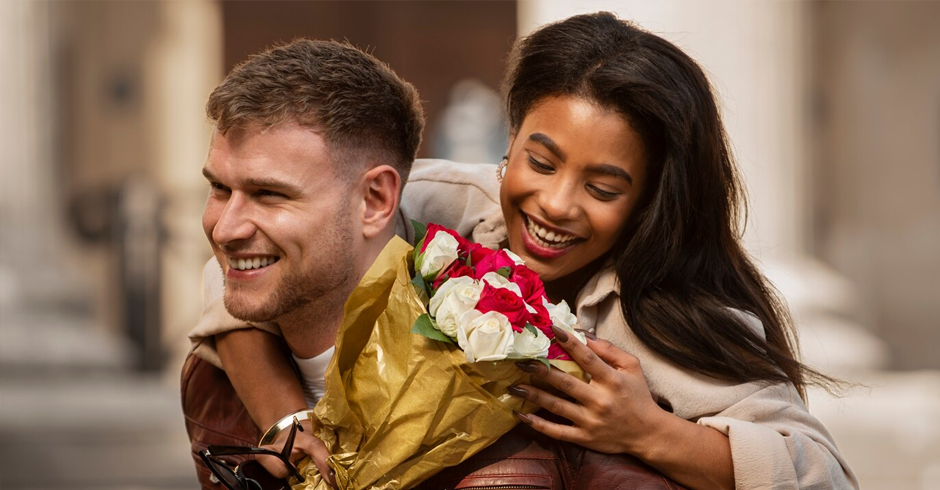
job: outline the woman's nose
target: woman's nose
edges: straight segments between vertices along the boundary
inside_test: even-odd
[[[570,220],[576,218],[579,212],[576,188],[573,184],[564,183],[547,189],[543,189],[539,194],[538,203],[544,213],[546,218],[556,221]]]

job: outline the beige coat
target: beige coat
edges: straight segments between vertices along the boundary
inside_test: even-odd
[[[676,415],[720,431],[730,438],[736,485],[739,490],[762,489],[858,489],[858,483],[825,427],[810,414],[792,384],[747,383],[735,384],[688,372],[666,360],[646,347],[626,324],[619,306],[619,291],[613,266],[609,265],[598,272],[578,294],[576,310],[581,327],[611,341],[639,359],[654,399],[670,404]],[[403,196],[397,234],[411,241],[410,219],[426,222],[434,222],[456,229],[459,233],[487,246],[495,247],[507,237],[501,212],[494,166],[459,164],[438,160],[418,160],[415,165]],[[222,306],[222,282],[218,264],[211,259],[204,272],[205,309],[199,323],[190,335],[195,353],[221,368],[211,335],[250,326],[231,317]],[[755,317],[740,312],[758,332],[764,331]],[[263,324],[256,327],[278,334],[275,324]]]

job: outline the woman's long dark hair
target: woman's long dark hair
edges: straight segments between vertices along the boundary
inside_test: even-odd
[[[620,288],[621,308],[630,328],[648,347],[676,364],[697,373],[736,382],[764,381],[793,383],[804,398],[807,383],[831,387],[834,381],[798,362],[795,332],[784,304],[741,247],[744,196],[710,84],[698,64],[674,45],[607,12],[576,16],[546,26],[517,42],[512,51],[504,84],[510,128],[516,133],[527,113],[543,98],[561,95],[580,96],[621,113],[641,136],[646,151],[649,179],[645,195],[613,250]],[[757,332],[734,309],[752,314],[763,324],[763,332]]]

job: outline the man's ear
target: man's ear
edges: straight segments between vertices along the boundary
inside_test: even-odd
[[[398,208],[401,189],[401,178],[397,170],[388,165],[381,165],[370,169],[363,174],[362,185],[363,192],[362,221],[362,233],[365,238],[373,238],[384,232],[395,217]]]

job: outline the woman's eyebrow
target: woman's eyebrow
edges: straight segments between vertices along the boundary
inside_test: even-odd
[[[623,179],[632,186],[633,182],[632,176],[627,171],[617,166],[609,164],[596,164],[588,167],[586,170],[591,173],[607,175]]]
[[[528,139],[542,145],[556,156],[563,161],[567,160],[567,156],[551,138],[543,133],[537,132],[529,135]]]

